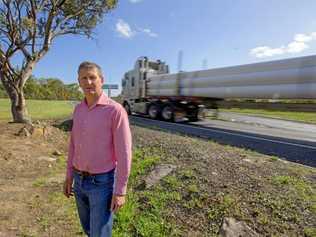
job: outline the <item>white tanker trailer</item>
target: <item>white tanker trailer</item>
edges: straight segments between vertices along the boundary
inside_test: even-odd
[[[122,81],[122,85],[123,105],[129,114],[134,112],[146,115],[153,119],[160,118],[167,121],[171,121],[180,118],[186,117],[191,121],[195,121],[203,117],[203,112],[206,102],[222,99],[312,99],[316,99],[316,55],[296,58],[236,66],[189,72],[181,72],[173,74],[169,74],[169,66],[160,60],[154,61],[149,60],[145,57],[139,58],[136,62],[133,70],[126,72]]]

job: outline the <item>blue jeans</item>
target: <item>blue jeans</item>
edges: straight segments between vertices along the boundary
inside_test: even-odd
[[[108,237],[112,236],[113,215],[110,209],[112,196],[113,192],[114,178],[114,169],[109,172],[92,176],[83,176],[79,175],[75,170],[74,173],[74,194],[76,201],[78,212],[81,224],[85,233],[90,237]]]

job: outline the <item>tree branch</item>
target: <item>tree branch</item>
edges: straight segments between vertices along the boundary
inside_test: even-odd
[[[31,10],[31,12],[33,20],[33,25],[32,38],[32,42],[31,51],[33,55],[35,52],[36,37],[37,29],[37,25],[36,27],[37,21],[36,4],[37,3],[33,1],[35,0],[30,0]]]
[[[52,7],[49,13],[49,14],[45,28],[45,36],[42,50],[41,51],[45,49],[46,50],[48,50],[51,42],[52,34],[51,29],[53,21],[53,20],[55,13],[55,9],[56,8]]]
[[[23,88],[25,84],[27,79],[31,76],[34,65],[35,67],[36,61],[34,60],[29,60],[29,62],[28,60],[26,64],[21,70],[21,75],[20,73],[21,77],[20,80],[17,82],[19,83],[18,86],[19,88]]]
[[[78,31],[74,29],[63,29],[65,30],[61,30],[55,33],[53,37],[54,38],[58,36],[69,34],[73,34],[85,36],[86,34],[83,32]]]
[[[5,62],[7,65],[9,70],[8,70],[12,78],[14,78],[14,76],[17,77],[19,75],[16,71],[16,69],[15,71],[11,64],[9,60],[5,60],[7,61]]]

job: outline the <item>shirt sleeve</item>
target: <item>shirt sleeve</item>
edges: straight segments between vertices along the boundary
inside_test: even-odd
[[[67,168],[66,169],[66,178],[69,179],[73,179],[73,168],[74,150],[74,120],[75,114],[77,107],[78,106],[76,106],[73,113],[73,118],[72,129],[70,133],[70,138],[68,150]]]
[[[114,149],[117,164],[116,169],[115,185],[114,190],[114,194],[120,195],[124,195],[126,194],[128,179],[130,172],[131,168],[132,150],[132,141],[131,134],[128,117],[126,111],[120,106],[118,110],[115,113],[113,117],[113,124],[112,129]]]
[[[71,132],[70,140],[69,144],[68,153],[67,165],[66,178],[69,179],[73,179],[73,163],[74,149],[73,132],[72,130]]]

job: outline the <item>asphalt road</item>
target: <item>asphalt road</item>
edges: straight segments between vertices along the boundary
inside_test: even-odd
[[[246,124],[226,121],[210,120],[206,120],[194,123],[171,123],[134,116],[130,116],[131,123],[136,125],[157,128],[165,130],[203,138],[213,140],[219,143],[250,149],[264,154],[277,156],[279,158],[313,167],[316,167],[316,133],[303,130],[288,129],[280,127],[267,127],[262,125]]]

